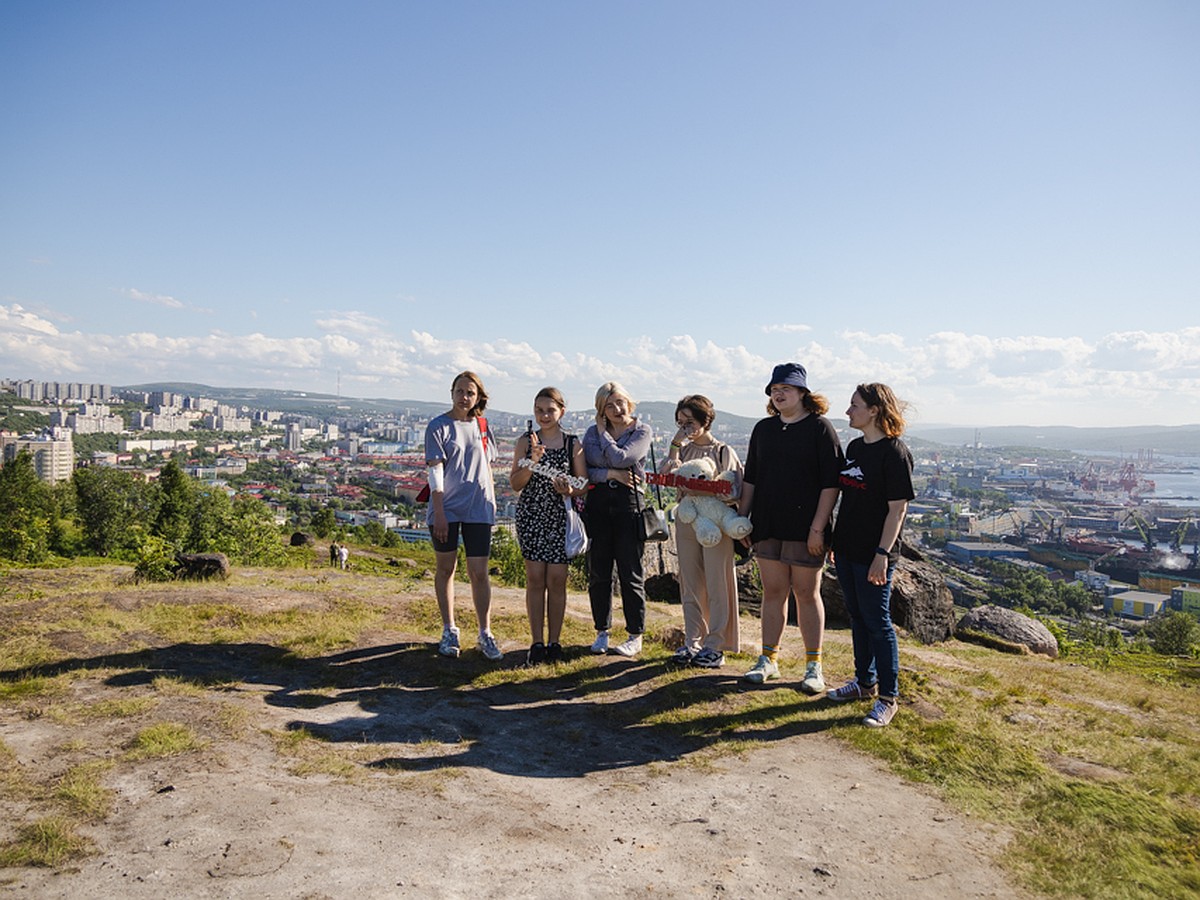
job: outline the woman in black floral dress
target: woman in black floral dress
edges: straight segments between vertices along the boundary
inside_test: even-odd
[[[560,429],[560,420],[567,406],[559,389],[547,387],[537,393],[533,410],[539,430],[524,435],[517,441],[510,478],[513,489],[520,494],[516,516],[517,534],[526,569],[526,602],[532,640],[528,660],[531,664],[562,659],[560,639],[565,612],[568,563],[566,552],[566,514],[563,497],[582,493],[586,489],[572,487],[570,476],[578,477],[586,485],[586,470],[580,441]]]

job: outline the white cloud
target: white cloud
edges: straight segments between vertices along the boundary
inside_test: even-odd
[[[54,336],[59,333],[57,327],[51,322],[17,304],[9,306],[0,305],[0,333],[15,333],[24,332]]]
[[[136,289],[130,288],[122,292],[136,302],[160,306],[168,309],[183,310],[200,313],[213,314],[213,309],[191,306],[170,295],[146,293]]]
[[[214,332],[191,337],[140,332],[116,335],[61,331],[49,320],[15,304],[0,307],[0,354],[7,364],[5,377],[55,378],[60,374],[124,383],[157,380],[179,380],[331,391],[340,370],[344,394],[348,385],[370,386],[373,395],[404,399],[445,398],[454,374],[469,367],[483,377],[497,409],[525,410],[539,388],[550,383],[563,389],[575,409],[588,408],[595,386],[608,379],[621,380],[639,400],[674,400],[690,391],[708,394],[722,410],[757,416],[762,410],[762,390],[773,366],[787,359],[763,356],[755,347],[683,332],[662,339],[639,334],[599,352],[583,338],[542,343],[500,335],[486,341],[442,337],[418,329],[397,337],[381,326],[365,329],[371,317],[338,314],[348,325],[314,337]],[[813,389],[826,395],[838,415],[857,382],[883,380],[916,405],[927,422],[1069,424],[1200,422],[1200,328],[1187,327],[1175,332],[1118,332],[1090,342],[1077,337],[1034,335],[1008,337],[942,332],[915,338],[850,330],[796,347],[787,357],[806,366]],[[321,325],[335,324],[332,314]]]
[[[358,311],[330,312],[326,318],[316,319],[316,325],[323,331],[336,334],[347,333],[367,336],[380,334],[386,327],[386,323],[377,317]]]
[[[148,294],[132,288],[126,291],[127,296],[138,302],[157,305],[172,309],[185,309],[185,304],[172,296],[157,294]]]

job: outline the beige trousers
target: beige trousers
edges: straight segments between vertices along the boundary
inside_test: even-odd
[[[698,543],[691,525],[675,521],[676,543],[686,646],[694,650],[702,646],[717,651],[739,651],[740,637],[733,541],[726,535],[715,547],[705,548]]]

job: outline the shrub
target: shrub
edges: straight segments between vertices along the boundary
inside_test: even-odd
[[[139,532],[134,552],[135,562],[135,578],[140,581],[162,582],[173,580],[175,576],[175,549],[169,542],[159,536]]]

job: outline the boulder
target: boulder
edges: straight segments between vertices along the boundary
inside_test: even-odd
[[[956,635],[962,639],[1002,649],[1021,648],[1026,651],[1057,658],[1058,648],[1056,639],[1046,626],[1040,622],[1016,611],[990,604],[971,609],[960,619],[956,628]]]
[[[647,598],[654,600],[680,604],[681,595],[680,586],[676,575],[672,571],[663,574],[647,576],[644,580],[644,588]]]
[[[315,542],[313,537],[309,534],[299,531],[292,533],[290,539],[290,546],[295,547],[299,547],[312,546]]]
[[[178,579],[205,579],[217,577],[223,579],[228,577],[230,570],[230,565],[225,553],[199,553],[193,554],[177,553],[175,557],[175,574]]]
[[[954,634],[953,599],[940,572],[917,551],[905,544],[894,574],[890,602],[893,623],[923,643],[929,644],[946,640]],[[848,627],[850,623],[840,585],[830,569],[822,580],[821,595],[825,606],[827,623]]]

